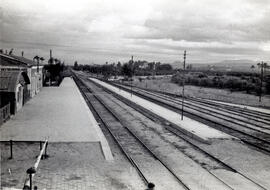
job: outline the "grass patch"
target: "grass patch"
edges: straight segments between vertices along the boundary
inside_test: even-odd
[[[202,98],[214,100],[227,102],[231,103],[247,105],[253,106],[266,107],[270,108],[270,96],[266,95],[262,97],[262,102],[259,102],[259,98],[258,96],[239,91],[235,92],[231,92],[230,90],[224,89],[212,88],[206,87],[202,87],[190,85],[186,85],[185,88],[185,95],[189,97]],[[171,78],[148,79],[143,80],[139,81],[136,77],[133,82],[133,84],[139,87],[148,89],[157,90],[165,92],[169,92],[175,94],[182,94],[182,87],[177,84],[171,82]]]

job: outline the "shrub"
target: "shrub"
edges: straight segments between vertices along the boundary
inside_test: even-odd
[[[234,76],[229,76],[227,75],[223,76],[222,74],[218,75],[206,76],[205,73],[201,73],[196,72],[198,73],[192,73],[186,74],[185,79],[185,84],[189,84],[197,86],[221,88],[221,89],[226,88],[231,90],[232,91],[245,91],[248,93],[256,92],[254,93],[260,94],[260,80],[257,76],[245,75],[238,73],[233,73]],[[178,74],[173,75],[171,81],[180,85],[183,85],[183,77],[182,73],[178,73]],[[265,79],[265,87],[263,91],[266,91],[266,93],[270,93],[270,79],[266,78],[268,79]]]

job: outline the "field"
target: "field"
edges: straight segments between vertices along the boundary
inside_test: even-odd
[[[190,85],[186,85],[185,88],[185,95],[189,97],[205,98],[213,100],[223,101],[233,103],[247,105],[265,107],[270,107],[270,96],[263,96],[262,98],[262,102],[259,102],[259,97],[251,94],[247,94],[243,92],[231,92],[230,90],[213,88],[202,87]],[[171,78],[148,79],[147,79],[140,81],[136,77],[133,82],[133,84],[139,87],[145,88],[178,94],[182,94],[182,87],[176,84],[171,82]]]

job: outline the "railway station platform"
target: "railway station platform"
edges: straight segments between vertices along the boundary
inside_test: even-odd
[[[92,142],[101,145],[101,150],[106,160],[112,160],[113,158],[110,148],[106,139],[93,115],[87,106],[87,105],[75,83],[72,78],[68,77],[64,79],[59,87],[44,87],[40,93],[28,102],[26,104],[18,113],[0,127],[0,141],[7,141],[11,140],[18,141],[43,141],[46,137],[49,142]]]
[[[109,84],[94,78],[88,78],[91,80],[118,94],[123,97],[145,108],[161,117],[174,124],[178,126],[180,130],[188,134],[193,138],[205,143],[210,143],[211,139],[234,139],[236,138],[229,135],[208,126],[204,124],[186,117],[182,120],[181,121],[179,113],[173,111],[154,103],[142,98],[135,95],[131,95],[127,92],[123,90],[119,90],[118,88],[113,86]]]

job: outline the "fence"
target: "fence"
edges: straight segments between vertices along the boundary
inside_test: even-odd
[[[29,176],[28,180],[27,178],[24,184],[23,190],[32,190],[32,181],[34,176],[37,171],[39,164],[41,160],[41,159],[46,158],[48,157],[47,152],[48,140],[45,140],[44,145],[43,143],[43,147],[41,141],[40,143],[40,152],[34,165],[34,166],[28,169],[27,170],[26,172]],[[33,188],[36,189],[37,189],[37,187]]]
[[[0,109],[0,125],[1,125],[7,120],[10,118],[10,103],[8,103],[8,104],[1,108]]]

